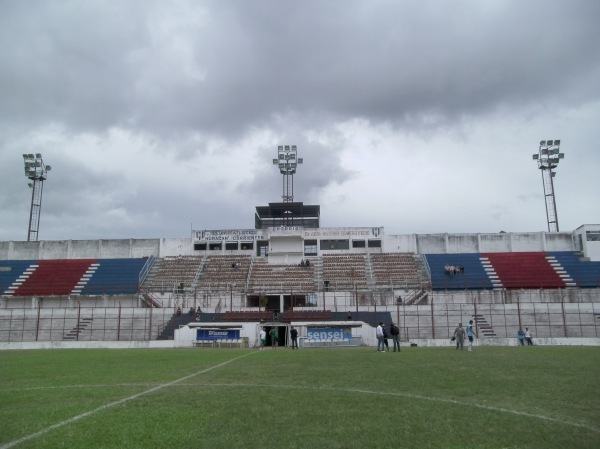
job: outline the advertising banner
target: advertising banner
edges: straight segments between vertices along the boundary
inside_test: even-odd
[[[314,340],[318,339],[322,340],[327,339],[351,339],[352,335],[352,329],[349,327],[338,327],[316,328],[312,328],[308,327],[307,330],[307,340]]]
[[[240,339],[240,329],[197,329],[197,333],[196,340],[201,341],[231,340],[236,340]]]

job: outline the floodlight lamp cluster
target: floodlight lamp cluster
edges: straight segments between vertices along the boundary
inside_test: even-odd
[[[41,153],[32,154],[31,153],[27,154],[23,154],[25,175],[27,178],[33,181],[39,180],[44,181],[47,177],[47,172],[51,170],[51,166],[44,164]],[[32,182],[27,184],[31,187],[33,186]]]
[[[560,140],[549,139],[540,141],[539,150],[538,154],[533,154],[532,158],[538,162],[538,168],[542,170],[549,170],[551,171],[557,167],[560,159],[564,159],[564,153],[560,153]],[[551,172],[552,176],[556,176],[554,172]]]
[[[297,149],[296,145],[286,145],[284,146],[278,146],[278,158],[273,160],[273,164],[278,166],[281,174],[288,175],[295,174],[298,165],[303,163],[303,159],[297,157]]]

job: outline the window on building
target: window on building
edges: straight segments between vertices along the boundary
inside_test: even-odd
[[[194,246],[194,250],[197,251],[206,251],[207,247],[206,243],[195,243]]]
[[[368,240],[368,247],[371,248],[381,248],[381,240]]]
[[[240,245],[240,249],[243,250],[252,250],[253,248],[253,242],[241,242]]]
[[[586,231],[586,240],[589,241],[600,241],[600,231]]]
[[[304,243],[304,255],[309,256],[316,256],[317,254],[317,241],[315,240],[305,240]]]
[[[236,242],[226,242],[225,245],[225,249],[228,250],[237,250],[238,248],[238,243]]]
[[[210,243],[209,246],[209,250],[212,251],[217,250],[221,250],[222,248],[222,243],[220,242],[218,243]]]
[[[355,248],[365,248],[366,246],[365,241],[363,240],[353,240],[352,243],[352,247]]]
[[[323,250],[348,250],[349,248],[349,240],[320,240],[320,249]]]

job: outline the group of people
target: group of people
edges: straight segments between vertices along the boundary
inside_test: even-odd
[[[527,326],[524,332],[522,329],[523,328],[519,328],[517,335],[520,347],[521,346],[525,346],[525,342],[528,346],[533,345],[531,332],[528,330]]]
[[[389,352],[389,345],[388,340],[390,334],[393,342],[393,352],[400,352],[400,332],[399,328],[395,323],[391,322],[390,327],[389,334],[383,322],[380,322],[376,329],[376,336],[378,341],[377,352]]]
[[[304,260],[303,258],[299,264],[300,267],[310,267],[311,265],[310,260],[308,259]]]
[[[268,334],[271,338],[271,343],[272,349],[277,349],[277,346],[279,346],[279,331],[277,327],[272,327]],[[291,326],[290,333],[291,349],[298,349],[298,344],[297,340],[298,336],[298,332],[293,325]],[[259,336],[260,342],[260,351],[266,346],[267,342],[267,333],[266,328],[261,328]]]
[[[446,273],[452,276],[456,274],[460,274],[464,273],[464,266],[458,266],[446,264],[444,268]]]
[[[239,262],[234,262],[231,264],[231,268],[236,269],[242,268],[241,267],[241,263]]]
[[[195,317],[198,322],[202,313],[201,307],[199,305],[195,310],[194,307],[190,307],[188,314],[189,317]],[[181,307],[177,307],[175,314],[178,317],[182,316],[182,311]]]
[[[456,342],[456,349],[463,349],[464,341],[466,335],[468,342],[468,350],[472,351],[474,336],[474,327],[473,320],[470,320],[465,330],[460,322],[458,326],[455,330],[453,336],[451,340]],[[517,333],[518,341],[520,346],[525,346],[526,343],[528,346],[533,345],[532,337],[531,333],[527,327],[526,327],[524,332],[520,327]]]
[[[468,351],[472,351],[474,338],[475,337],[473,320],[470,320],[467,326],[466,331],[463,327],[461,322],[455,330],[454,334],[451,340],[456,342],[456,349],[462,350],[464,345],[465,335],[468,339]]]

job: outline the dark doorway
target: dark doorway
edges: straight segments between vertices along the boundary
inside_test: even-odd
[[[266,346],[273,347],[273,342],[271,336],[271,329],[276,328],[277,329],[278,347],[285,347],[287,344],[287,326],[263,326],[267,334],[266,342]]]

